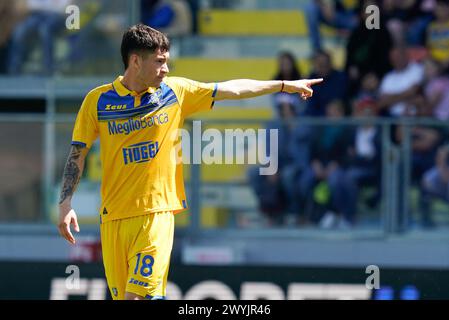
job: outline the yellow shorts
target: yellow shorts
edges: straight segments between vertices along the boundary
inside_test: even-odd
[[[100,225],[103,260],[108,287],[114,300],[123,300],[127,291],[150,299],[164,299],[166,294],[166,285],[173,242],[174,226],[174,215],[172,211],[155,213],[124,219],[109,221]]]

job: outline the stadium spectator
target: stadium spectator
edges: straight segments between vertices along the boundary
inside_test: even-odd
[[[430,23],[427,33],[427,46],[429,49],[431,57],[441,64],[446,73],[449,73],[449,0],[437,0],[436,2],[437,4],[434,11],[434,14],[436,18],[433,22]]]
[[[297,77],[301,77],[301,74],[297,66],[296,60],[294,56],[291,52],[285,51],[281,51],[278,56],[278,69],[276,74],[273,80],[288,80],[297,79]]]
[[[310,222],[305,214],[305,207],[306,201],[302,197],[301,193],[297,186],[297,181],[299,181],[301,177],[309,166],[310,162],[310,140],[313,133],[313,126],[301,124],[295,126],[292,131],[288,144],[288,150],[291,161],[282,169],[283,179],[283,184],[286,191],[286,195],[288,202],[287,213],[296,216],[297,222],[299,224],[306,224]]]
[[[426,115],[426,101],[423,90],[424,72],[424,68],[421,64],[409,61],[405,48],[401,47],[396,47],[391,52],[390,57],[394,70],[386,74],[381,84],[379,104],[384,114],[396,117],[402,116],[415,117],[421,117]],[[427,126],[418,125],[409,128],[411,147],[410,161],[411,169],[411,184],[420,183],[423,173],[432,167],[436,151],[441,141],[442,133],[441,129]],[[404,136],[404,126],[397,126],[392,129],[393,135],[393,139],[397,144],[401,145],[405,143]],[[399,179],[403,181],[403,166],[405,165],[406,155],[401,152],[401,163],[399,173]],[[400,189],[399,194],[405,196],[408,190],[403,190],[404,185],[400,183]],[[399,201],[399,212],[403,213],[403,201]],[[401,215],[398,219],[402,220],[406,217]],[[410,221],[403,221],[402,222],[409,223]]]
[[[155,7],[158,3],[161,0],[140,0],[141,17],[140,17],[143,23],[146,23],[152,16],[154,12]]]
[[[328,180],[334,182],[339,173],[335,164],[331,164],[327,167],[327,161],[322,162],[318,160],[321,152],[325,153],[324,149],[314,148],[314,143],[309,140],[318,140],[322,127],[315,128],[305,125],[300,125],[295,128],[289,143],[290,147],[290,151],[294,160],[290,168],[296,174],[291,174],[288,169],[284,170],[285,174],[286,190],[289,190],[288,198],[293,200],[289,204],[290,211],[299,213],[299,222],[303,223],[307,223],[308,208],[307,196],[314,192],[316,184],[323,187],[316,190],[326,190]],[[341,116],[344,116],[344,105],[338,101],[342,101],[346,99],[346,74],[333,68],[330,55],[326,52],[322,50],[318,50],[312,57],[313,63],[313,69],[310,76],[314,76],[326,78],[326,81],[314,88],[314,100],[306,102],[304,113],[300,111],[300,115],[311,116],[327,116],[339,118],[341,109]],[[333,126],[325,133],[330,135],[332,130],[341,134],[340,128]],[[295,188],[288,187],[296,183],[293,181],[300,181],[300,188]],[[315,162],[310,160],[313,153],[315,153]],[[328,139],[333,142],[333,137]],[[300,215],[305,211],[306,215]],[[336,153],[336,148],[332,150]],[[321,184],[318,182],[325,182]]]
[[[24,9],[23,2],[19,1],[0,0],[0,19],[1,23],[0,28],[0,74],[7,73],[7,67],[8,57],[12,33],[14,29],[17,24],[23,17],[24,13]]]
[[[353,226],[356,222],[356,217],[357,207],[361,187],[374,186],[376,190],[373,196],[367,200],[368,205],[373,206],[377,203],[380,197],[381,158],[381,132],[378,126],[368,122],[351,129],[351,141],[348,150],[348,155],[345,163],[346,167],[342,184],[340,188],[346,190],[347,201],[348,205],[344,213],[346,221]],[[376,100],[367,95],[361,95],[353,104],[353,117],[373,118],[377,116],[377,107]]]
[[[192,31],[194,34],[198,33],[198,17],[199,9],[201,5],[199,1],[197,0],[186,0],[190,8],[190,9],[192,16]]]
[[[421,184],[422,194],[419,208],[422,216],[422,226],[428,228],[434,227],[435,225],[432,216],[431,208],[432,200],[436,198],[449,202],[449,144],[439,147],[435,161],[435,165],[424,174]]]
[[[191,34],[193,30],[193,25],[191,8],[187,2],[183,0],[144,0],[142,3],[142,22],[165,33],[170,36],[179,36]]]
[[[379,97],[379,87],[380,83],[379,78],[376,74],[375,72],[371,72],[364,75],[361,79],[361,86],[358,92],[355,96],[354,102],[355,101],[361,100],[367,98],[368,98],[376,102],[377,102],[377,101]],[[353,107],[352,112],[354,112],[354,108]],[[376,115],[378,111],[379,110],[376,110]],[[377,103],[376,103],[376,107],[378,107]]]
[[[432,59],[427,59],[424,61],[425,71],[425,84],[424,88],[425,100],[425,104],[424,115],[436,118],[443,121],[449,120],[449,77],[444,75],[442,66],[436,61]]]
[[[306,126],[297,126],[294,120],[304,112],[304,103],[297,94],[291,94],[283,92],[273,94],[273,100],[275,119],[268,123],[267,129],[274,129],[278,130],[279,138],[283,143],[279,145],[279,161],[277,174],[270,176],[260,176],[257,167],[249,169],[249,180],[258,200],[260,211],[266,215],[270,224],[278,225],[283,223],[284,218],[291,218],[296,219],[300,210],[300,206],[299,199],[295,191],[295,182],[298,178],[304,169],[305,165],[308,161],[308,146],[309,128]],[[278,68],[273,80],[293,80],[301,77],[294,55],[289,52],[284,51],[279,53],[278,58]]]
[[[379,106],[383,115],[398,117],[406,114],[411,115],[416,114],[416,107],[414,104],[415,99],[419,96],[419,91],[424,78],[424,67],[419,63],[409,61],[406,49],[403,47],[396,47],[391,50],[389,55],[391,63],[394,69],[386,74],[381,82],[380,89]]]
[[[311,0],[304,9],[308,26],[308,31],[310,36],[312,48],[314,51],[322,49],[321,36],[319,28],[321,23],[335,28],[341,31],[348,32],[357,26],[357,1],[331,0]]]
[[[412,175],[412,182],[417,182],[421,181],[423,173],[430,169],[433,165],[437,150],[440,145],[445,132],[444,128],[432,126],[417,125],[410,128],[412,153],[411,157]],[[395,140],[399,143],[403,143],[404,137],[404,126],[398,126],[395,131]],[[417,112],[415,115],[417,118],[422,116],[421,111],[425,102],[423,96],[416,98]]]
[[[349,95],[352,96],[359,90],[361,80],[367,73],[374,72],[381,79],[387,72],[391,70],[391,65],[388,56],[393,44],[393,41],[389,31],[384,25],[381,14],[380,29],[367,29],[364,22],[367,17],[366,11],[366,7],[377,3],[372,0],[364,1],[359,12],[360,18],[358,25],[350,34],[346,48],[346,63],[345,70],[348,75],[350,83]]]
[[[426,29],[433,18],[433,3],[426,0],[383,0],[382,7],[382,14],[385,18],[387,27],[393,35],[394,42],[396,46],[425,46],[425,39]]]
[[[28,45],[31,42],[32,36],[36,31],[38,33],[39,43],[42,44],[44,68],[43,71],[44,74],[52,74],[54,71],[54,36],[65,28],[65,8],[70,4],[71,0],[27,0],[27,5],[28,13],[26,18],[21,22],[17,26],[14,30],[12,36],[8,64],[10,74],[15,75],[21,73],[26,54],[29,50]]]
[[[250,169],[250,180],[254,190],[259,200],[259,209],[269,217],[271,223],[282,223],[283,217],[296,219],[300,210],[299,200],[295,192],[295,183],[308,161],[308,127],[302,126],[297,126],[294,121],[304,110],[304,102],[298,97],[300,95],[281,92],[273,94],[275,120],[269,123],[269,128],[277,129],[279,134],[279,141],[284,141],[279,146],[279,165],[278,174],[272,177],[262,176],[257,173],[258,168],[254,168]],[[292,53],[284,51],[279,53],[278,58],[278,69],[273,79],[276,80],[290,80],[300,78],[301,74],[299,70],[295,59]]]
[[[345,158],[345,154],[349,141],[349,136],[347,131],[344,126],[336,124],[329,124],[324,126],[316,126],[313,130],[310,142],[310,161],[308,166],[300,177],[299,184],[299,190],[306,213],[313,222],[320,219],[319,225],[324,228],[331,228],[335,226],[346,227],[348,223],[343,219],[338,219],[342,213],[347,212],[347,206],[345,190],[339,187],[344,176],[343,171],[343,166]],[[326,107],[326,116],[330,121],[344,118],[344,106],[342,102],[338,100],[333,100]],[[322,204],[327,211],[322,218],[320,216],[322,212],[315,212],[314,208],[317,202]],[[324,194],[328,193],[328,196],[320,196],[319,193]],[[312,205],[312,209],[310,206],[310,201],[315,201]]]
[[[434,165],[434,161],[438,148],[441,144],[443,137],[447,135],[446,129],[436,125],[423,125],[418,123],[412,126],[402,125],[396,126],[393,130],[395,143],[402,146],[409,141],[410,143],[410,153],[400,152],[399,181],[404,181],[404,167],[408,157],[410,160],[410,181],[411,185],[421,185],[423,174],[429,170]],[[427,112],[427,102],[425,98],[423,90],[418,90],[416,96],[409,101],[413,106],[412,111],[404,115],[415,118],[425,117]],[[403,205],[404,201],[400,200],[398,204],[399,220],[399,225],[408,224],[412,223],[410,214],[402,215],[405,213]],[[399,194],[403,197],[407,197],[408,192],[405,188],[410,186],[400,182],[399,187]],[[421,208],[421,203],[425,197],[425,193],[421,192],[419,200]]]
[[[273,80],[286,80],[301,79],[301,73],[298,68],[296,60],[293,54],[287,51],[279,52],[278,59],[278,68]],[[294,107],[296,116],[303,114],[305,108],[304,103],[297,94],[279,93],[275,93],[273,97],[275,108],[275,112],[278,112],[280,110],[279,105],[285,103],[290,104]]]
[[[324,116],[326,113],[326,106],[331,102],[335,100],[340,100],[345,101],[347,97],[347,77],[345,72],[334,69],[330,55],[326,52],[322,50],[315,52],[312,58],[313,62],[313,69],[310,76],[324,78],[327,80],[315,88],[314,93],[314,99],[307,102],[306,107],[305,115],[310,116]]]
[[[285,102],[277,105],[279,117],[268,123],[266,127],[267,130],[274,129],[278,131],[278,140],[283,142],[278,144],[278,171],[272,175],[260,175],[258,166],[250,168],[248,172],[248,179],[258,201],[259,210],[266,215],[269,225],[278,225],[282,224],[287,210],[294,206],[294,199],[290,193],[293,189],[290,175],[295,174],[295,169],[290,146],[290,142],[295,125],[295,122],[289,121],[296,117],[295,108],[292,104]],[[268,149],[271,145],[268,140],[267,145]]]

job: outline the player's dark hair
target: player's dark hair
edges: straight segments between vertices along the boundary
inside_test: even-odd
[[[129,58],[131,54],[136,53],[141,53],[145,52],[154,53],[158,48],[163,52],[169,51],[170,47],[170,42],[166,35],[159,31],[143,24],[137,24],[127,29],[123,36],[121,44],[121,54],[123,63],[126,71],[128,67]]]

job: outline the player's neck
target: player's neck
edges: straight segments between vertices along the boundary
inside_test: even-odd
[[[148,90],[148,87],[146,86],[133,76],[131,75],[126,71],[122,79],[121,80],[122,85],[126,87],[128,90],[133,91],[139,94],[140,94]]]

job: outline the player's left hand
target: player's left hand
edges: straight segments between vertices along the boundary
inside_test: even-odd
[[[299,93],[302,99],[306,100],[311,97],[312,97],[313,93],[313,89],[310,87],[313,85],[320,84],[323,80],[323,78],[319,78],[317,79],[306,79],[291,81],[284,81],[284,87],[283,92],[292,93]]]
[[[68,241],[69,243],[74,244],[76,243],[75,239],[70,229],[71,224],[76,232],[80,232],[80,230],[77,219],[77,216],[74,210],[70,207],[60,206],[60,210],[59,221],[58,227],[60,235]]]

